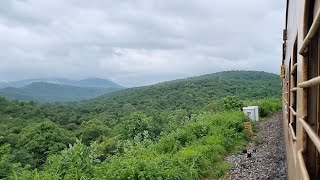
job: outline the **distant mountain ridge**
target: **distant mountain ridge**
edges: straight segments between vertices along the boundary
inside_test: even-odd
[[[125,88],[109,80],[96,78],[90,78],[77,81],[76,80],[60,79],[32,79],[24,80],[13,82],[0,82],[0,95],[10,100],[33,101],[49,103],[56,102],[74,102],[91,99],[112,92],[123,89]]]
[[[81,80],[74,80],[59,78],[50,78],[46,79],[29,79],[11,82],[0,82],[0,88],[12,87],[19,88],[29,85],[32,83],[39,82],[55,84],[59,84],[66,85],[82,87],[104,88],[124,88],[122,86],[111,81],[106,79],[96,78],[89,78]]]

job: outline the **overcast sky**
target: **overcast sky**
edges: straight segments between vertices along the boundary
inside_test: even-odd
[[[284,26],[285,0],[140,0],[1,0],[0,8],[0,81],[9,81],[33,78],[42,78],[55,77],[77,79],[92,77],[107,78],[125,86],[136,86],[150,84],[167,80],[228,70],[260,70],[275,73],[279,73],[281,58],[282,30]]]

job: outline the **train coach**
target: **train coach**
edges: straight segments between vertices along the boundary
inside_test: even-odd
[[[287,171],[288,179],[306,179],[320,179],[320,137],[320,88],[319,90],[320,81],[320,0],[287,0],[286,13],[286,21],[283,33],[283,53],[281,71],[283,90],[283,119],[286,143]]]

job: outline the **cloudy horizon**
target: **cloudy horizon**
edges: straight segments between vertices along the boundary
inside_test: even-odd
[[[34,0],[8,0],[0,3],[0,82],[39,78],[56,78],[83,79],[93,77],[109,79],[124,86],[142,86],[175,79],[229,70],[254,70],[279,73],[281,61],[282,41],[282,31],[285,19],[285,1],[269,0],[256,1],[252,0],[227,1],[207,0],[173,0],[169,1],[151,0],[124,1],[106,0],[79,1],[73,0],[40,1]]]

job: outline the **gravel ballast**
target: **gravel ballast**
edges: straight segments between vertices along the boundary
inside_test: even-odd
[[[278,114],[271,117],[265,122],[259,123],[260,130],[256,137],[252,137],[252,142],[248,146],[246,151],[245,149],[243,154],[229,157],[226,159],[234,166],[229,173],[228,179],[236,180],[251,179],[273,179],[286,179],[285,148],[285,144],[283,131],[282,114]]]

